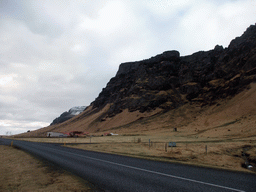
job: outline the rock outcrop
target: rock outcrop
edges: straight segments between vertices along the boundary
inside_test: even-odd
[[[231,97],[243,90],[247,85],[256,80],[256,25],[251,25],[242,36],[232,40],[228,48],[224,48],[218,45],[212,50],[208,51],[201,51],[188,56],[181,57],[178,51],[168,51],[146,60],[121,64],[115,77],[110,80],[107,85],[92,104],[93,108],[102,108],[108,104],[112,104],[106,114],[106,118],[114,116],[126,109],[133,111],[139,110],[141,112],[149,111],[158,108],[169,110],[179,107],[189,102],[196,102],[202,106],[206,105],[210,105],[221,99]]]

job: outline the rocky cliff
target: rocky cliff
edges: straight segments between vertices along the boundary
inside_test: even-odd
[[[92,104],[93,108],[102,108],[108,104],[111,104],[106,114],[106,118],[113,117],[127,108],[130,112],[139,110],[141,113],[159,108],[166,110],[177,108],[189,102],[196,102],[201,105],[211,105],[220,99],[231,97],[243,90],[249,83],[256,80],[256,26],[252,25],[246,30],[242,36],[232,40],[230,44],[227,48],[217,45],[213,50],[207,51],[201,51],[188,56],[181,57],[178,51],[167,51],[152,58],[140,61],[121,64],[115,77],[110,80],[107,85]]]

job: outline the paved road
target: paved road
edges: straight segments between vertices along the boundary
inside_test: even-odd
[[[251,192],[256,192],[256,176],[251,174],[232,172],[220,170],[168,163],[151,161],[140,159],[102,153],[86,151],[82,150],[64,147],[57,144],[38,143],[14,140],[13,144],[18,147],[31,153],[44,158],[72,172],[102,188],[108,191],[118,191],[123,192],[127,191],[134,192],[149,192],[154,191],[158,192],[173,191],[197,191],[209,192],[214,191],[240,192],[244,191]],[[4,139],[0,138],[0,143],[10,145],[11,140]]]

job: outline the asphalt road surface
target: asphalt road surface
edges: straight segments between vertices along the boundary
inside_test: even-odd
[[[177,192],[182,191],[186,192],[195,191],[212,192],[210,191],[240,192],[244,191],[249,192],[256,192],[256,175],[243,173],[211,169],[185,165],[153,161],[103,153],[82,150],[65,147],[56,144],[38,143],[14,140],[13,144],[18,147],[35,155],[43,158],[89,181],[105,191],[114,191],[123,192],[127,191],[132,192],[154,192],[164,192],[168,191]],[[0,138],[0,144],[11,145],[11,140]]]

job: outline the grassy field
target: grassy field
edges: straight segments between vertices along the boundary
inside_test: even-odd
[[[1,160],[0,167],[0,191],[7,192],[9,191],[12,192],[62,192],[66,191],[73,192],[84,192],[95,191],[90,187],[94,187],[87,182],[73,175],[46,162],[43,162],[33,157],[27,153],[13,147],[0,145]]]
[[[19,140],[26,140],[38,142],[63,143],[64,146],[88,150],[111,153],[162,161],[175,162],[190,164],[209,167],[221,168],[236,171],[254,172],[256,165],[256,142],[255,138],[229,139],[221,138],[223,139],[198,137],[183,137],[176,133],[175,132],[171,135],[126,135],[96,137],[78,138],[22,138]],[[176,147],[166,147],[169,141],[176,142]],[[249,170],[244,167],[247,162],[253,165],[253,169]]]

